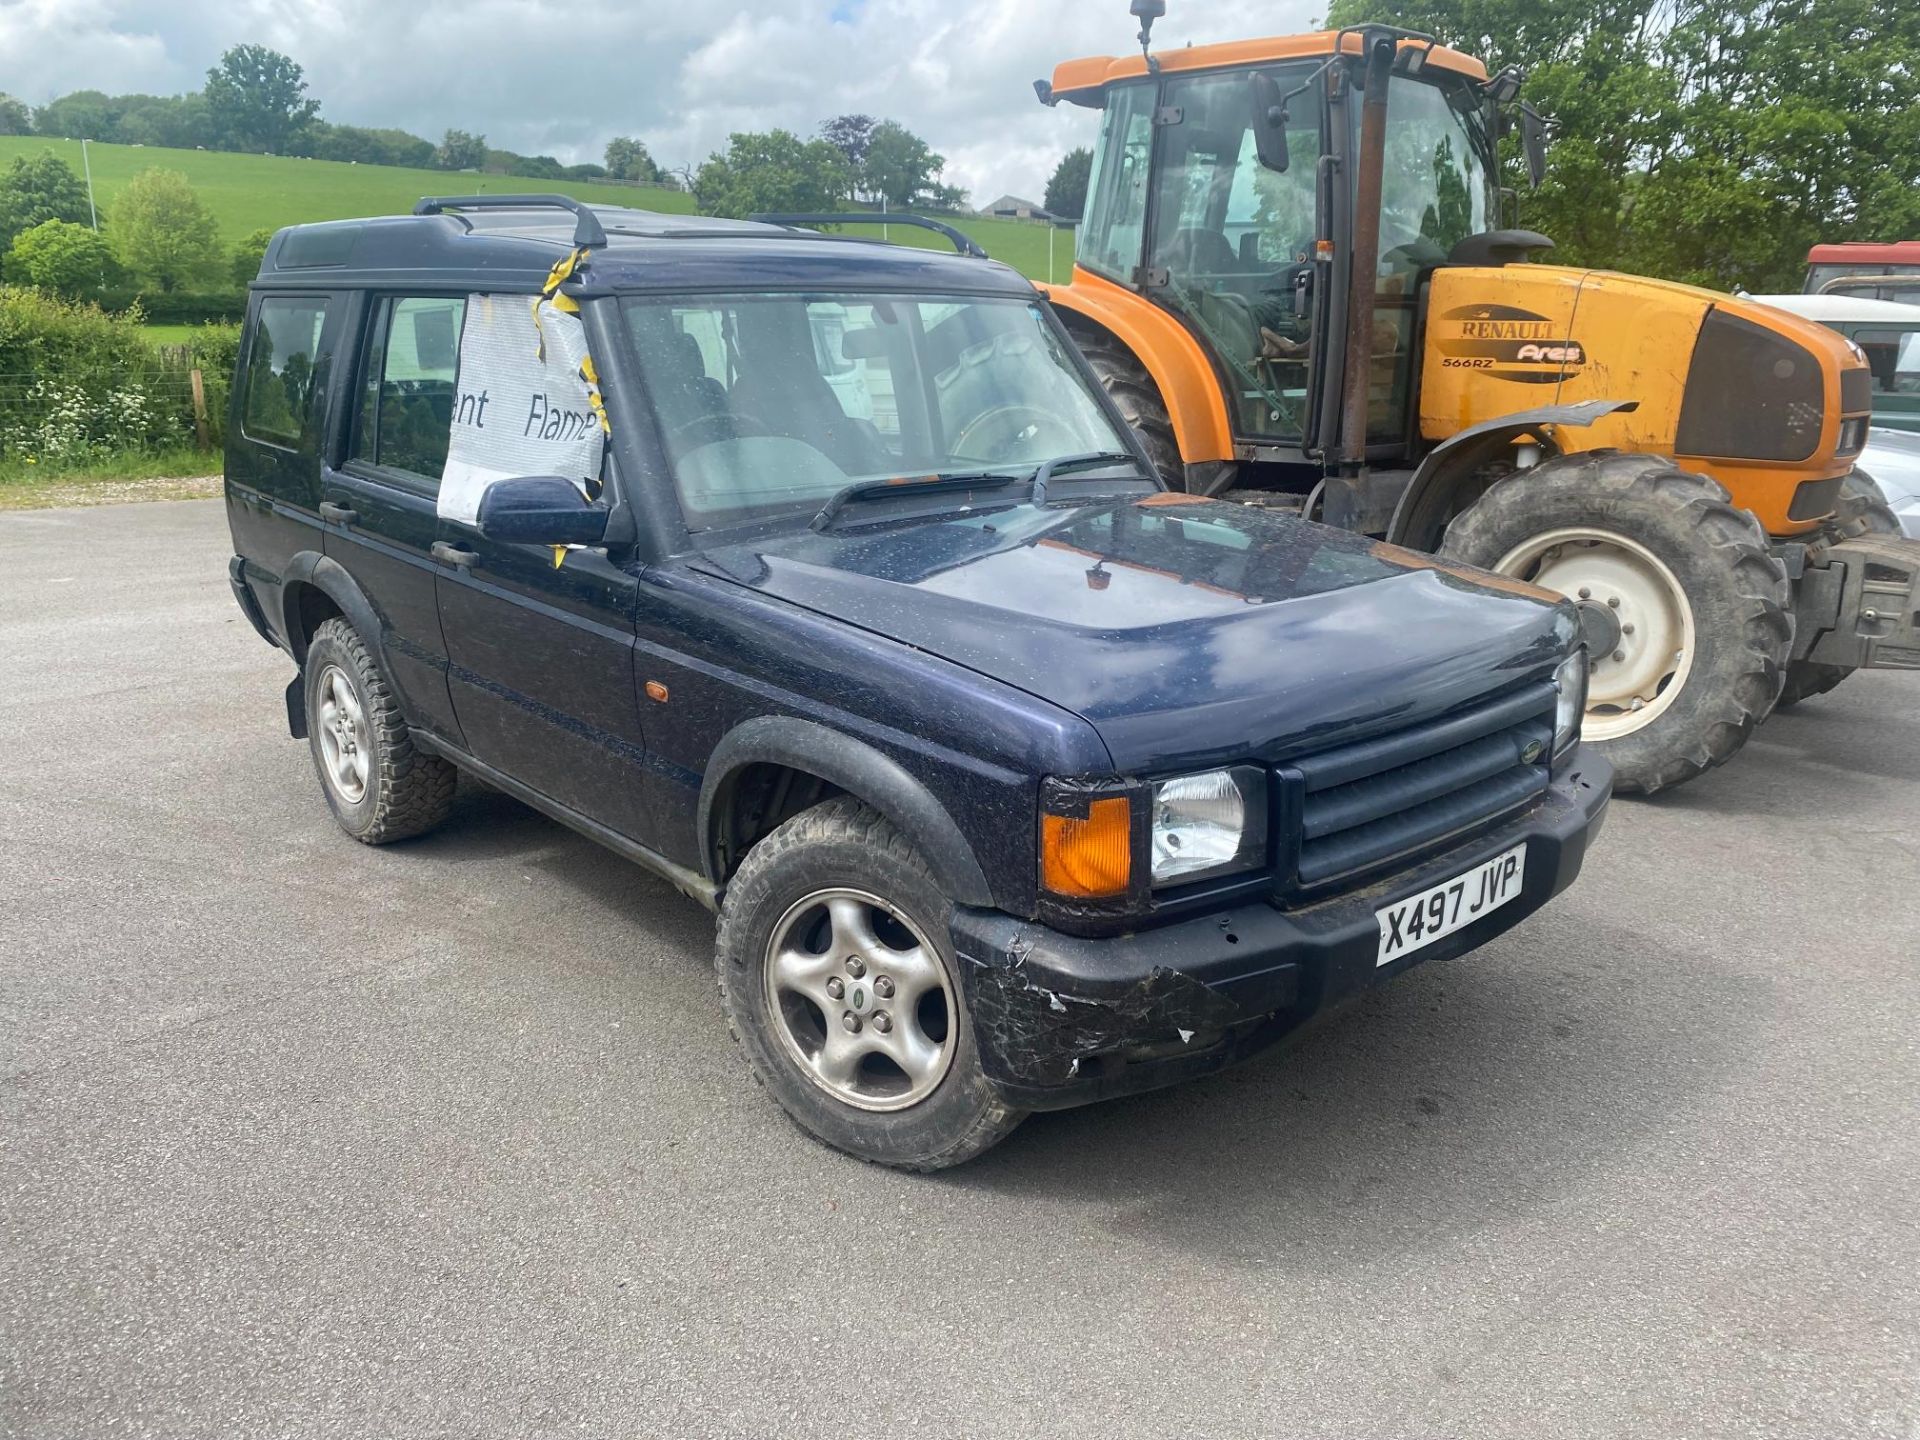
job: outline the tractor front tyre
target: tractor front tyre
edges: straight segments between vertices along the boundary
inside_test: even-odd
[[[1769,554],[1767,536],[1750,513],[1733,507],[1720,484],[1648,455],[1605,451],[1559,457],[1500,479],[1448,525],[1439,553],[1561,593],[1590,611],[1582,630],[1612,641],[1593,656],[1583,736],[1613,765],[1621,791],[1649,793],[1687,781],[1734,756],[1774,706],[1792,644],[1790,589],[1784,567]]]
[[[1844,479],[1834,513],[1826,528],[1826,535],[1843,539],[1869,533],[1901,535],[1901,527],[1882,490],[1871,477],[1856,469]],[[1828,692],[1856,671],[1854,667],[1801,659],[1790,663],[1776,710]]]
[[[1128,348],[1107,334],[1076,327],[1072,336],[1107,393],[1132,430],[1136,433],[1165,483],[1174,490],[1186,490],[1185,468],[1164,399],[1150,374]]]

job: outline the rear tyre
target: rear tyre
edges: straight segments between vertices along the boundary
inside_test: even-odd
[[[1072,336],[1125,420],[1136,433],[1165,483],[1172,489],[1186,490],[1185,469],[1166,406],[1155,382],[1131,351],[1107,334],[1076,328]]]
[[[1620,631],[1612,650],[1594,657],[1584,735],[1614,766],[1618,789],[1646,793],[1679,784],[1731,758],[1770,711],[1779,692],[1792,638],[1789,585],[1783,568],[1769,553],[1766,535],[1750,513],[1734,508],[1718,483],[1648,455],[1604,451],[1555,458],[1499,480],[1448,525],[1440,554],[1526,580],[1599,608]]]
[[[354,838],[372,846],[413,837],[439,826],[452,807],[458,775],[450,762],[416,748],[399,706],[365,643],[348,621],[337,617],[322,623],[310,644],[305,663],[307,729],[312,755],[329,806],[341,827]]]
[[[1902,534],[1900,524],[1876,481],[1857,468],[1844,479],[1832,519],[1826,528],[1827,534],[1841,539],[1867,533]],[[1831,691],[1858,668],[1802,659],[1790,662],[1777,710]]]
[[[726,890],[716,947],[716,968],[723,1007],[753,1072],[803,1131],[862,1160],[911,1170],[931,1171],[962,1163],[999,1143],[1026,1114],[1004,1103],[983,1075],[948,928],[952,906],[918,852],[885,819],[849,797],[825,802],[787,821],[749,851]]]

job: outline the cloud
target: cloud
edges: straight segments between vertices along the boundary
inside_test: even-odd
[[[399,126],[434,138],[450,126],[484,133],[495,146],[572,161],[594,159],[613,134],[637,134],[664,165],[696,164],[735,131],[784,127],[807,135],[833,114],[858,111],[898,119],[948,158],[948,177],[983,202],[1007,190],[1037,198],[1055,161],[1072,146],[1091,142],[1096,116],[1071,106],[1048,110],[1034,101],[1030,82],[1071,56],[1131,51],[1135,25],[1120,0],[753,0],[748,3],[575,6],[547,0],[239,0],[218,7],[178,5],[177,0],[0,0],[0,88],[35,104],[77,88],[168,93],[195,88],[226,45],[251,41],[285,51],[302,64],[325,117],[340,123]],[[1184,0],[1156,27],[1163,46],[1309,28],[1324,5],[1315,0]]]

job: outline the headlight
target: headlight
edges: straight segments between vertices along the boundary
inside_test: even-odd
[[[1553,756],[1556,760],[1579,740],[1587,698],[1589,667],[1587,649],[1577,645],[1556,670],[1554,680],[1557,694]]]
[[[1151,883],[1158,886],[1258,868],[1266,862],[1266,789],[1264,772],[1251,766],[1220,769],[1158,782],[1152,786]]]

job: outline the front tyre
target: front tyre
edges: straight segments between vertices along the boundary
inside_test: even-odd
[[[1123,418],[1139,439],[1168,488],[1184,491],[1187,487],[1185,468],[1168,409],[1155,381],[1131,350],[1109,335],[1077,326],[1071,331],[1074,340]]]
[[[793,817],[750,850],[728,887],[720,918],[716,963],[722,1003],[751,1068],[797,1124],[815,1137],[860,1159],[928,1172],[967,1161],[1003,1139],[1025,1115],[1002,1102],[981,1071],[948,929],[951,904],[916,851],[887,821],[851,798],[838,798]]]
[[[1614,636],[1612,645],[1594,656],[1583,735],[1614,765],[1618,789],[1648,793],[1686,781],[1732,757],[1774,706],[1793,638],[1789,586],[1783,567],[1769,554],[1766,535],[1750,514],[1732,507],[1722,486],[1654,457],[1615,451],[1555,458],[1499,480],[1448,526],[1441,555],[1533,582],[1596,610],[1597,629]]]

